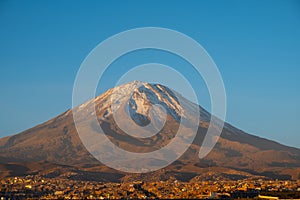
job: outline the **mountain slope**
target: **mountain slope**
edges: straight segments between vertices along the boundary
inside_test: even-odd
[[[213,150],[203,159],[198,158],[199,148],[206,133],[210,118],[210,114],[200,107],[186,100],[183,102],[190,112],[181,113],[182,107],[173,92],[162,85],[137,82],[132,82],[107,91],[103,94],[75,108],[82,114],[82,119],[86,120],[94,111],[100,125],[105,133],[114,144],[128,151],[145,152],[150,152],[168,144],[176,134],[182,114],[187,118],[191,117],[194,110],[200,109],[200,121],[197,135],[193,143],[179,159],[164,169],[148,174],[128,174],[116,171],[105,166],[95,159],[86,149],[82,143],[75,128],[72,109],[42,124],[15,135],[0,139],[0,176],[4,176],[28,174],[41,174],[47,176],[66,176],[76,179],[94,179],[104,181],[111,181],[128,180],[136,178],[140,179],[159,178],[157,179],[174,178],[188,180],[208,177],[212,174],[218,174],[225,177],[226,173],[232,177],[261,176],[286,179],[300,177],[300,149],[285,146],[272,141],[248,134],[226,123],[219,139]],[[121,116],[129,115],[136,125],[147,126],[150,122],[154,123],[153,129],[162,126],[156,120],[166,114],[167,119],[160,132],[152,137],[144,138],[135,138],[126,134],[118,125],[112,116],[113,110],[125,107],[126,103],[130,104],[128,112],[123,112]],[[96,124],[88,124],[86,128],[90,131],[95,131]],[[139,88],[129,95],[132,90],[139,83]],[[152,106],[158,104],[162,106],[151,110]]]

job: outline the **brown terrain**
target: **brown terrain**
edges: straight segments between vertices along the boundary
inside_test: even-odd
[[[0,139],[0,177],[31,175],[36,174],[50,178],[61,177],[78,180],[91,180],[111,182],[141,180],[158,180],[177,179],[183,181],[187,181],[211,179],[241,179],[254,176],[276,179],[300,179],[300,149],[283,145],[276,142],[248,134],[226,123],[219,139],[213,150],[203,159],[198,159],[198,153],[209,124],[210,114],[200,107],[200,121],[197,135],[193,143],[181,157],[166,168],[154,172],[142,174],[126,173],[117,171],[102,164],[93,157],[82,144],[74,124],[72,109],[48,121],[18,134]],[[136,104],[130,112],[130,116],[134,119],[135,123],[141,125],[146,124],[153,119],[145,114],[138,113],[136,106],[145,106],[144,110],[149,111],[149,107],[157,101],[166,108],[167,121],[160,132],[154,136],[142,139],[129,136],[119,129],[111,115],[110,100],[112,89],[80,106],[82,114],[88,116],[91,101],[95,102],[98,121],[105,133],[113,143],[127,150],[141,152],[148,152],[165,145],[171,141],[178,128],[178,121],[176,113],[177,106],[171,107],[176,99],[169,89],[160,85],[143,83],[141,88],[136,89],[129,101]],[[115,89],[122,91],[130,88],[134,82],[121,86]],[[87,131],[93,131],[94,124],[89,124]],[[125,100],[120,98],[122,108],[125,104]]]

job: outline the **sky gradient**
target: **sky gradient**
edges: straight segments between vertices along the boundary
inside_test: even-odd
[[[233,125],[249,133],[277,141],[284,144],[300,148],[300,133],[298,129],[300,106],[300,2],[291,0],[249,1],[151,1],[87,1],[15,1],[1,0],[0,5],[0,89],[1,93],[0,104],[0,137],[14,134],[46,121],[72,107],[72,90],[77,71],[85,58],[92,49],[102,41],[113,35],[126,30],[139,27],[154,26],[173,29],[181,32],[193,38],[205,48],[217,65],[223,78],[227,94],[227,115],[226,120]],[[139,64],[155,58],[155,51],[147,55],[143,52],[132,57],[130,62],[122,61],[128,64]],[[107,80],[100,83],[99,94],[114,84],[108,73]],[[175,65],[181,63],[166,57],[165,62]],[[187,72],[191,81],[196,81],[191,72]],[[117,66],[111,70],[112,75],[118,71]],[[204,100],[203,107],[209,107],[209,103]]]

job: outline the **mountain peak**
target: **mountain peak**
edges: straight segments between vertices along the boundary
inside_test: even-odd
[[[163,85],[138,81],[134,81],[121,85],[109,90],[103,94],[98,96],[95,103],[98,110],[105,110],[103,117],[107,117],[118,110],[122,105],[128,106],[129,110],[128,110],[131,117],[137,116],[141,117],[141,115],[146,118],[149,118],[150,111],[153,106],[160,106],[158,109],[156,114],[163,112],[170,115],[174,118],[178,120],[182,114],[183,109],[178,99],[179,96],[182,100],[183,99],[181,95]],[[183,100],[186,102],[188,100]]]
[[[71,178],[86,177],[97,171],[115,176],[116,172],[100,163],[93,157],[83,144],[74,121],[74,112],[80,113],[80,118],[77,122],[81,124],[86,134],[94,133],[98,135],[99,124],[107,137],[117,146],[129,152],[144,153],[152,152],[171,143],[178,132],[179,126],[179,119],[185,119],[183,137],[181,137],[182,143],[186,141],[186,135],[190,134],[189,122],[199,121],[191,118],[197,114],[201,116],[196,137],[191,145],[179,159],[164,169],[164,175],[173,176],[178,174],[189,179],[209,173],[212,168],[214,172],[222,172],[225,177],[256,176],[263,176],[281,179],[300,177],[300,149],[288,147],[269,140],[248,134],[226,123],[218,142],[213,149],[204,159],[199,159],[198,154],[209,125],[210,114],[199,106],[187,100],[179,94],[163,85],[138,81],[133,81],[111,89],[91,100],[42,124],[15,135],[0,139],[0,177],[9,176],[19,173],[18,169],[24,169],[23,175],[36,173],[51,176],[55,173],[59,177],[67,176]],[[146,126],[150,120],[159,131],[154,135],[148,136],[148,125],[145,129],[146,137],[135,137],[136,132],[129,136],[116,122],[112,116],[115,111],[121,111],[121,125],[125,127],[132,125],[132,121],[141,126]],[[161,129],[159,124],[154,120],[159,120],[167,114],[167,118]],[[163,155],[156,160],[150,161],[150,165],[156,165],[159,160],[165,161],[165,157]],[[110,150],[105,152],[108,158],[113,158]],[[89,121],[95,114],[97,118],[93,124]],[[153,177],[161,177],[159,172],[155,172]],[[113,180],[120,181],[120,176]],[[123,111],[128,107],[128,113]],[[103,144],[96,141],[96,145]],[[127,174],[121,172],[122,177]],[[143,180],[142,176],[138,177]],[[124,120],[125,116],[128,120]],[[92,141],[95,139],[90,137]]]

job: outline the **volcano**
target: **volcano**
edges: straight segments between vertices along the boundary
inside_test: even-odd
[[[207,133],[211,118],[211,114],[201,107],[182,97],[183,101],[177,100],[179,94],[162,85],[146,83],[135,81],[113,88],[73,109],[69,110],[50,120],[18,134],[0,139],[0,177],[32,175],[39,175],[47,177],[60,177],[79,180],[111,181],[116,182],[130,180],[159,180],[176,179],[184,181],[215,179],[240,179],[252,177],[278,179],[300,179],[300,149],[283,145],[276,142],[245,133],[225,122],[221,135],[217,138],[217,142],[212,151],[206,156],[200,159],[198,155],[201,145]],[[189,122],[197,121],[192,117],[199,111],[199,121],[197,125],[196,134],[191,143],[192,143],[176,161],[162,169],[148,173],[127,173],[113,169],[95,159],[95,153],[91,154],[91,150],[84,145],[74,121],[74,112],[79,113],[79,120],[84,125],[84,129],[87,134],[96,132],[99,125],[111,143],[127,151],[145,153],[157,150],[171,143],[179,129],[182,118],[186,119],[184,126],[188,135]],[[144,137],[134,137],[137,135],[129,135],[120,127],[147,127]],[[116,120],[112,114],[117,110],[121,110],[120,120]],[[94,114],[97,123],[88,123],[90,118]],[[182,112],[184,106],[188,108],[188,112]],[[159,130],[155,135],[151,133]],[[108,158],[113,156],[107,153]],[[156,158],[160,161],[165,158]],[[162,124],[162,119],[166,120]]]

